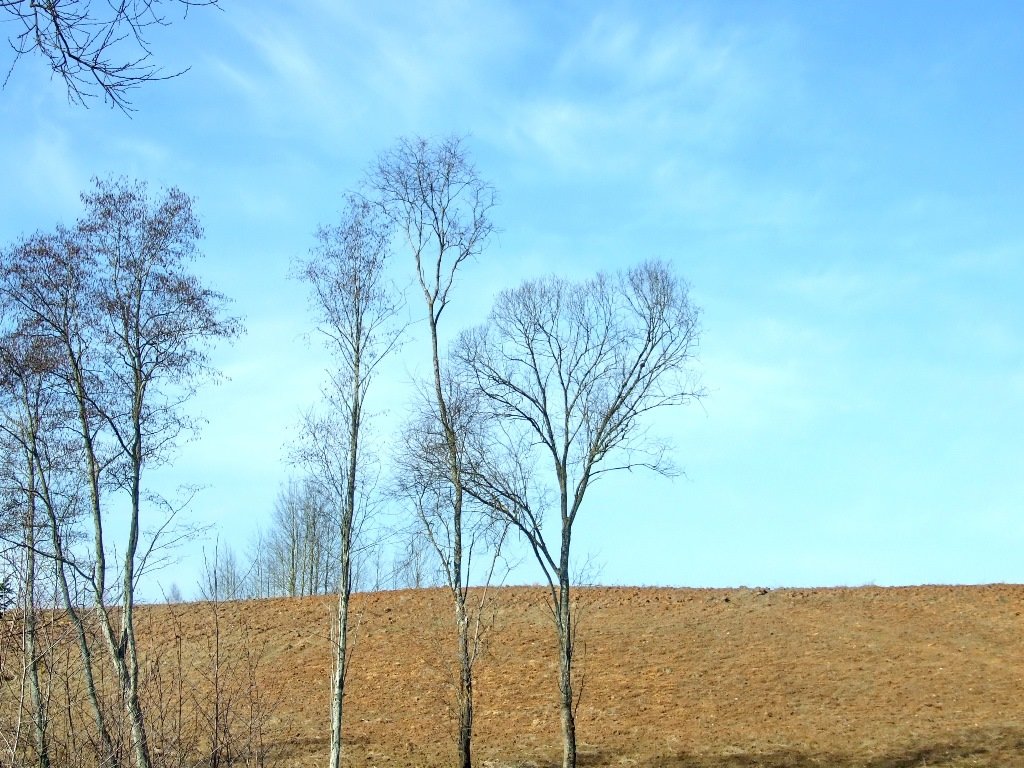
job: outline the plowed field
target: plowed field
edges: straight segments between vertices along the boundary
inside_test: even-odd
[[[577,715],[582,766],[870,766],[874,768],[983,765],[1024,767],[1024,585],[956,587],[751,590],[593,588],[580,591],[582,698]],[[446,766],[455,763],[448,699],[452,619],[447,594],[439,589],[357,594],[353,599],[354,649],[345,708],[345,764],[355,766]],[[311,598],[225,603],[219,607],[220,636],[226,672],[253,668],[265,710],[270,762],[276,765],[321,765],[326,762],[333,599]],[[495,622],[478,668],[475,761],[480,766],[556,766],[561,754],[557,703],[554,635],[542,588],[495,589]],[[145,607],[138,620],[148,658],[180,649],[186,660],[209,654],[213,607],[207,604]],[[250,663],[241,664],[242,649],[248,649]]]

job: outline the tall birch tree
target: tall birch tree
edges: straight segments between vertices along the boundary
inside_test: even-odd
[[[140,551],[141,525],[148,497],[144,480],[146,470],[166,462],[178,439],[196,426],[182,408],[204,377],[212,373],[207,349],[211,341],[235,336],[241,328],[237,320],[225,316],[226,297],[204,286],[187,268],[199,255],[198,243],[203,233],[189,197],[175,187],[153,197],[144,183],[123,180],[96,180],[93,190],[83,195],[86,212],[79,225],[87,250],[94,254],[102,273],[94,294],[99,376],[103,379],[101,390],[83,393],[85,409],[93,408],[118,457],[112,465],[114,487],[127,497],[128,529],[120,564],[120,609],[116,618],[104,603],[106,558],[103,528],[99,517],[94,531],[97,557],[94,589],[101,626],[118,679],[131,730],[132,745],[138,768],[150,768],[151,758],[139,692],[139,663],[134,624],[134,605],[141,560],[149,550]]]
[[[482,253],[495,229],[489,215],[496,202],[494,188],[479,176],[460,137],[451,137],[436,141],[420,138],[400,140],[391,150],[382,154],[370,171],[368,182],[414,261],[416,277],[423,299],[429,337],[429,348],[432,370],[431,407],[444,460],[444,480],[451,492],[435,497],[443,500],[448,521],[446,543],[438,552],[451,561],[446,567],[448,586],[453,600],[457,633],[459,677],[457,688],[458,719],[457,768],[468,768],[472,765],[473,699],[473,645],[471,637],[472,620],[466,607],[470,568],[464,545],[464,500],[459,424],[452,411],[440,347],[441,319],[450,303],[457,273],[466,261]]]
[[[5,250],[0,265],[0,298],[9,340],[8,353],[9,395],[20,391],[29,375],[37,378],[36,385],[49,395],[34,420],[39,428],[26,432],[25,450],[34,455],[36,467],[44,467],[42,489],[58,591],[75,634],[81,660],[85,689],[95,723],[100,761],[116,767],[120,762],[108,720],[100,704],[94,669],[94,654],[87,625],[90,621],[73,586],[78,575],[95,586],[95,564],[80,558],[66,540],[70,515],[58,508],[52,464],[42,454],[63,456],[64,474],[73,479],[66,495],[76,518],[83,512],[91,515],[94,526],[101,524],[100,506],[103,471],[112,458],[104,448],[87,392],[99,389],[97,377],[89,370],[96,338],[92,331],[94,282],[99,277],[98,264],[83,246],[79,230],[58,226],[53,233],[38,233]],[[30,339],[27,349],[48,350],[45,362],[37,355],[35,365],[25,365],[26,339]],[[87,510],[80,510],[80,493],[88,497]]]
[[[309,286],[318,331],[334,361],[324,393],[324,408],[310,411],[303,418],[298,457],[324,498],[336,503],[340,552],[337,614],[333,632],[335,652],[332,682],[329,768],[339,768],[341,762],[343,710],[348,657],[348,618],[353,572],[353,539],[360,522],[360,498],[365,496],[365,480],[362,472],[367,395],[379,365],[397,343],[398,331],[395,321],[398,303],[387,276],[389,241],[387,229],[378,209],[357,195],[349,195],[338,223],[318,229],[317,244],[307,259],[298,264],[296,270]]]

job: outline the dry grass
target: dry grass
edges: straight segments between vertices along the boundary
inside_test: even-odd
[[[868,588],[769,591],[605,588],[581,590],[583,699],[578,712],[581,764],[661,768],[777,766],[903,768],[922,766],[1024,766],[1024,586]],[[354,597],[355,649],[345,713],[345,760],[348,765],[435,766],[453,762],[451,721],[445,708],[450,608],[443,591],[378,592]],[[479,766],[547,766],[560,760],[553,631],[540,588],[508,588],[497,591],[498,620],[479,670],[475,759]],[[267,725],[273,762],[286,766],[323,763],[327,741],[331,599],[274,599],[223,605],[221,627],[227,645],[238,648],[242,639],[261,652],[261,685],[275,709]],[[140,631],[149,650],[181,642],[187,656],[205,649],[209,606],[146,607],[140,615]]]

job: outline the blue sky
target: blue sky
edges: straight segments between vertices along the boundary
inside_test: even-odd
[[[464,134],[481,173],[499,189],[498,240],[463,276],[448,331],[483,320],[495,291],[552,270],[579,278],[656,256],[677,264],[705,315],[698,368],[709,394],[702,403],[659,416],[656,428],[673,439],[685,479],[624,475],[594,486],[579,520],[577,553],[594,559],[603,582],[705,586],[1024,582],[1024,255],[1024,8],[1016,3],[681,3],[309,2],[289,4],[250,0],[192,12],[153,38],[156,63],[188,74],[135,92],[133,118],[101,105],[75,108],[38,60],[23,59],[0,94],[0,242],[74,218],[89,177],[125,174],[192,193],[206,228],[202,276],[233,298],[249,332],[216,356],[229,381],[203,393],[194,406],[210,423],[158,480],[206,485],[191,510],[239,548],[270,513],[299,411],[315,400],[325,360],[304,340],[311,324],[303,287],[287,279],[289,262],[307,252],[317,224],[329,222],[369,161],[401,136]],[[377,390],[382,453],[424,359],[411,343]],[[200,559],[194,544],[176,569],[159,577],[190,590]],[[514,577],[527,583],[540,577],[527,563]]]

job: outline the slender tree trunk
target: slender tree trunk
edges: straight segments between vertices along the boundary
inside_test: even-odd
[[[344,504],[342,512],[340,536],[341,542],[339,585],[339,601],[337,623],[337,641],[332,688],[332,716],[331,729],[330,768],[340,768],[342,748],[342,734],[344,691],[347,661],[347,641],[348,615],[351,590],[351,546],[357,494],[358,453],[361,424],[361,400],[363,383],[361,379],[361,327],[357,325],[355,336],[356,353],[353,357],[352,384],[352,400],[350,408],[348,465]]]
[[[122,647],[115,637],[111,621],[105,604],[106,594],[106,563],[100,483],[101,463],[97,455],[92,423],[89,413],[90,397],[87,390],[84,373],[75,349],[70,342],[66,342],[66,349],[72,368],[72,380],[88,473],[91,515],[93,524],[94,565],[92,583],[95,613],[123,694],[127,687]],[[109,749],[112,765],[116,765],[116,754],[108,731],[101,725],[100,730],[105,749]],[[87,676],[91,679],[91,666],[86,664]],[[102,715],[97,702],[96,714],[102,721]],[[87,642],[80,646],[87,649]]]
[[[132,747],[135,754],[136,768],[150,768],[151,764],[148,742],[138,688],[139,678],[139,667],[134,626],[134,600],[135,560],[139,536],[139,517],[141,506],[142,437],[140,416],[141,406],[136,399],[133,414],[133,440],[130,451],[132,464],[129,533],[124,559],[122,582],[121,630],[115,635],[110,616],[104,603],[104,557],[101,544],[97,543],[97,555],[95,595],[98,618],[118,680],[124,709],[130,729]],[[99,526],[99,505],[94,506],[94,518]]]
[[[39,768],[49,768],[50,764],[46,704],[41,690],[39,674],[40,661],[37,644],[36,609],[35,602],[36,558],[35,554],[36,482],[36,466],[31,457],[28,462],[28,493],[25,526],[26,556],[26,569],[24,587],[24,654],[33,708],[33,720],[37,759]]]
[[[573,653],[573,637],[574,631],[571,607],[569,579],[567,573],[567,562],[563,562],[559,586],[558,623],[560,652],[559,657],[559,671],[560,709],[563,738],[563,768],[575,768],[577,759],[576,744],[576,731],[572,671]]]
[[[459,588],[456,603],[456,612],[459,634],[460,681],[458,698],[459,708],[459,726],[457,768],[472,768],[472,753],[471,744],[472,740],[474,707],[473,696],[473,676],[472,661],[469,643],[469,619],[466,607],[465,589]]]
[[[82,675],[85,679],[85,690],[96,726],[101,752],[101,762],[114,768],[119,765],[110,732],[106,727],[106,723],[96,690],[96,681],[92,671],[92,653],[81,614],[71,595],[71,588],[68,583],[68,574],[66,570],[65,552],[58,522],[51,506],[47,504],[47,512],[50,524],[50,537],[53,544],[54,564],[61,601],[75,631],[75,638],[78,643],[78,652],[82,659]]]
[[[139,519],[141,508],[141,483],[142,467],[141,398],[142,384],[137,382],[137,399],[133,410],[134,434],[132,457],[131,515],[128,543],[124,558],[122,617],[122,627],[121,640],[124,653],[123,660],[124,677],[122,685],[126,696],[125,705],[131,728],[133,746],[136,758],[137,768],[150,768],[150,755],[142,708],[139,696],[139,666],[134,628],[134,601],[135,561],[139,537]]]
[[[150,759],[148,741],[138,687],[139,677],[139,668],[132,613],[130,610],[125,618],[124,639],[126,658],[124,659],[126,691],[125,709],[129,717],[133,746],[136,758],[137,768],[150,768]]]
[[[459,712],[458,725],[459,729],[457,763],[458,768],[472,768],[472,742],[474,709],[473,692],[473,661],[470,648],[469,627],[469,617],[466,605],[466,587],[462,572],[463,551],[462,546],[462,518],[463,494],[457,454],[456,437],[447,419],[447,412],[445,409],[445,430],[449,448],[453,483],[455,487],[453,517],[453,563],[452,574],[455,581],[453,588],[458,635],[459,663],[459,681],[458,698]],[[441,397],[440,381],[438,377],[438,393]]]
[[[105,604],[106,594],[106,564],[100,484],[101,463],[98,458],[94,441],[92,423],[88,411],[90,400],[85,384],[84,374],[72,345],[68,343],[67,348],[68,358],[72,365],[72,378],[89,480],[90,509],[93,525],[93,537],[94,559],[92,584],[95,613],[108,648],[114,668],[122,688],[124,689],[120,648],[114,636],[113,629]],[[111,745],[111,756],[115,755]]]
[[[560,712],[563,735],[563,759],[562,768],[576,768],[577,754],[573,683],[573,657],[575,632],[570,591],[570,558],[572,525],[579,496],[574,508],[570,511],[567,467],[568,455],[568,442],[566,438],[565,448],[557,463],[556,471],[559,485],[561,517],[561,542],[559,556],[557,602],[555,613],[559,640],[559,674]]]
[[[470,645],[470,622],[466,602],[467,587],[462,574],[462,516],[463,494],[456,450],[454,432],[449,425],[445,424],[452,464],[452,481],[455,486],[453,524],[453,563],[452,574],[455,582],[452,586],[458,635],[459,683],[457,700],[459,708],[458,723],[459,732],[457,762],[458,768],[472,768],[472,742],[474,709],[473,690],[473,660]]]
[[[457,762],[458,768],[472,768],[472,742],[474,705],[473,698],[473,663],[469,634],[469,618],[466,606],[466,580],[463,576],[462,518],[464,495],[458,451],[458,438],[452,424],[442,384],[436,316],[433,303],[428,296],[435,391],[440,421],[445,437],[453,493],[451,590],[453,594],[458,635],[459,680],[457,700],[459,710],[458,717]]]
[[[334,678],[332,682],[332,700],[330,768],[339,768],[341,762],[344,691],[346,672],[348,615],[351,589],[350,566],[350,543],[343,540],[342,544],[338,610],[336,627],[337,635],[336,653],[334,667]]]
[[[65,571],[64,556],[59,532],[56,531],[56,518],[51,516],[51,526],[57,560],[55,564],[63,605],[74,629],[81,659],[87,697],[92,711],[101,747],[101,761],[112,768],[116,768],[119,763],[99,700],[93,669],[92,651],[90,647],[83,620],[71,595]]]
[[[50,768],[48,729],[48,721],[45,702],[40,683],[40,662],[37,640],[36,612],[31,595],[32,590],[30,585],[26,597],[24,623],[24,650],[33,710],[33,720],[35,743],[39,768]],[[28,568],[34,579],[34,564]],[[34,560],[34,554],[29,553],[29,561]]]
[[[87,467],[90,508],[93,523],[94,553],[93,587],[97,614],[103,627],[109,630],[109,621],[104,609],[106,568],[101,507],[100,466],[93,437],[92,426],[87,407],[88,400],[83,372],[73,345],[68,341],[64,347],[71,365],[72,380]],[[58,521],[51,510],[50,521],[55,550],[59,550],[58,568],[63,598],[76,630],[88,694],[95,718],[104,756],[111,768],[117,768],[120,763],[98,697],[92,666],[92,654],[85,631],[84,623],[73,604],[64,569],[64,555]],[[112,635],[108,632],[108,644],[113,653]]]

